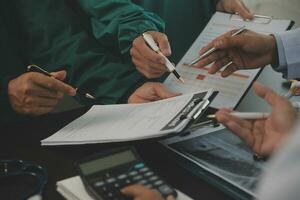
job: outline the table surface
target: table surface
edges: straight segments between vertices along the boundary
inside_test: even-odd
[[[155,141],[151,140],[127,143],[101,144],[70,146],[40,146],[40,140],[52,134],[73,120],[86,112],[89,108],[81,108],[79,109],[58,114],[53,114],[37,118],[29,122],[17,124],[12,127],[4,127],[0,128],[0,132],[4,136],[0,142],[0,160],[7,159],[21,159],[39,164],[43,166],[47,169],[49,176],[48,183],[44,195],[44,199],[54,200],[63,198],[56,192],[56,182],[63,179],[78,175],[74,166],[75,161],[95,153],[97,153],[109,148],[124,145],[135,145],[142,157],[149,166],[159,173],[163,177],[172,185],[195,199],[212,199],[225,200],[232,199],[219,190],[210,185],[206,182],[195,176],[178,165],[172,157],[168,154],[167,150]],[[286,91],[283,86],[284,81],[281,77],[281,75],[274,72],[268,67],[263,71],[258,80],[264,84],[270,86],[280,93]],[[253,90],[249,92],[238,108],[243,111],[256,110],[264,111],[269,109],[266,104],[253,94]]]

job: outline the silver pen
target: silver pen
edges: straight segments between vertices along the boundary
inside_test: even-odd
[[[269,117],[270,115],[270,113],[253,112],[232,112],[228,114],[230,115],[240,119],[254,120],[259,119],[264,119]],[[207,118],[211,119],[215,119],[216,117],[216,115],[208,115]]]
[[[36,72],[42,73],[43,74],[47,76],[55,78],[52,74],[38,66],[33,64],[27,66],[27,71]],[[86,98],[95,100],[96,98],[92,95],[88,93],[86,93],[80,90],[79,91],[77,87],[76,90],[78,93]]]
[[[185,63],[182,65],[188,66],[192,66],[194,65],[204,58],[208,56],[212,53],[216,51],[217,49],[214,47],[212,47],[212,48],[208,50],[208,51],[201,55],[200,56],[189,63]],[[233,37],[240,34],[245,31],[246,27],[247,26],[243,26],[230,36]]]

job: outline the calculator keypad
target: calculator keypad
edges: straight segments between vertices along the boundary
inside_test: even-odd
[[[119,174],[115,177],[110,177],[103,180],[99,180],[95,181],[93,185],[95,190],[99,193],[101,197],[103,197],[108,200],[119,200],[130,199],[121,194],[120,190],[125,187],[133,184],[137,184],[144,185],[145,187],[159,191],[164,197],[166,197],[172,194],[176,194],[176,192],[167,184],[162,180],[152,171],[147,167],[146,167],[144,163],[139,163],[134,166],[134,169],[126,173]]]

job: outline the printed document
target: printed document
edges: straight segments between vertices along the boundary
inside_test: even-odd
[[[206,27],[176,67],[176,69],[186,82],[185,84],[180,83],[178,80],[171,75],[166,79],[165,83],[170,90],[183,93],[187,93],[210,89],[214,89],[220,92],[219,93],[210,106],[217,108],[223,107],[234,108],[238,103],[257,76],[259,72],[259,69],[251,70],[241,70],[226,78],[222,78],[219,73],[212,75],[208,74],[207,70],[209,66],[202,69],[182,65],[185,63],[189,63],[200,55],[198,54],[202,47],[203,47],[217,37],[231,30],[240,28],[244,26],[248,29],[264,34],[267,34],[283,32],[287,29],[291,21],[289,20],[277,20],[273,19],[268,23],[266,23],[263,18],[261,22],[259,18],[253,22],[246,22],[241,20],[233,19],[231,14],[228,14],[217,12],[212,18]]]
[[[42,141],[42,145],[56,145],[79,144],[95,143],[116,142],[135,140],[164,136],[170,133],[177,133],[184,129],[190,121],[190,118],[180,119],[181,112],[187,108],[191,108],[189,114],[189,115],[195,113],[202,104],[198,102],[197,106],[191,107],[188,106],[197,95],[201,95],[206,99],[212,95],[212,91],[208,91],[201,93],[184,95],[164,100],[142,104],[103,105],[93,106],[88,112],[71,123],[50,137]],[[173,120],[177,118],[181,120]]]

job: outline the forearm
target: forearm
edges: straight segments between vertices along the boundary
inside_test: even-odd
[[[120,0],[116,1],[104,0],[100,1],[96,0],[77,0],[80,5],[91,20],[92,29],[94,36],[100,44],[117,49],[118,49],[121,54],[126,54],[128,57],[132,43],[135,38],[139,36],[143,33],[151,30],[163,32],[164,30],[164,24],[162,20],[157,16],[152,13],[146,11],[140,7],[134,4],[127,0]]]
[[[295,29],[297,30],[290,31],[280,34],[274,34],[275,38],[276,38],[278,55],[278,66],[273,66],[274,70],[275,70],[282,73],[285,78],[290,79],[296,79],[300,78],[300,29]]]
[[[46,0],[36,3],[34,8],[29,1],[23,1],[19,8],[22,19],[22,27],[32,27],[29,29],[24,29],[24,35],[30,39],[28,46],[28,56],[32,63],[39,65],[49,71],[56,71],[66,69],[67,73],[67,82],[73,86],[86,90],[97,98],[96,102],[92,101],[88,101],[84,98],[79,98],[80,102],[86,104],[94,103],[101,104],[111,104],[118,103],[122,100],[125,101],[124,96],[128,96],[128,92],[134,90],[137,83],[145,81],[142,76],[134,68],[130,63],[126,63],[119,55],[115,55],[105,47],[100,45],[87,29],[82,19],[60,0]],[[36,16],[31,16],[33,12]],[[39,40],[39,43],[34,42]]]

